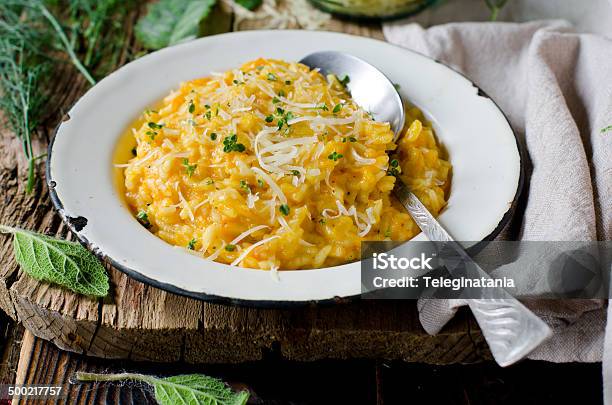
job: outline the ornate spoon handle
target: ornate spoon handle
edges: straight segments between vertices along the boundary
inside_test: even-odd
[[[508,366],[522,359],[551,335],[552,331],[542,320],[502,288],[486,288],[482,299],[467,299],[468,304],[474,315],[497,363],[502,366]],[[470,274],[469,276],[491,278],[487,274],[448,233],[407,186],[397,179],[395,189],[395,194],[423,232],[432,241],[447,242],[443,246],[444,251],[453,259],[445,261],[448,270],[452,276],[458,277]]]

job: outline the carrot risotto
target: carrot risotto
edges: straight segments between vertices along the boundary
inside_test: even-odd
[[[156,110],[147,110],[130,128],[136,143],[131,161],[116,166],[124,168],[125,196],[137,219],[154,234],[171,244],[189,249],[205,258],[228,264],[261,269],[305,269],[332,266],[359,259],[361,240],[408,240],[420,232],[411,217],[391,194],[397,176],[407,183],[435,216],[443,208],[449,185],[450,164],[442,158],[431,127],[416,108],[408,109],[406,127],[396,142],[388,123],[378,122],[353,102],[345,87],[348,78],[327,77],[303,65],[276,60],[257,59],[233,70],[184,83],[162,101]]]

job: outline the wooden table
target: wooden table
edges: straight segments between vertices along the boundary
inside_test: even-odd
[[[33,382],[52,376],[61,380],[82,364],[97,364],[62,352],[34,336],[51,342],[61,349],[94,357],[187,364],[234,363],[264,360],[274,358],[283,361],[331,359],[384,359],[437,364],[467,363],[491,358],[475,322],[463,311],[440,335],[430,337],[420,327],[414,301],[364,301],[325,307],[307,307],[295,309],[253,309],[210,304],[168,293],[136,281],[108,266],[112,288],[108,297],[98,300],[76,295],[54,286],[35,281],[19,270],[13,258],[10,237],[0,236],[0,308],[12,319],[19,322],[27,329],[18,373],[22,381]],[[0,222],[67,238],[72,237],[52,208],[46,185],[40,180],[33,194],[26,194],[24,190],[26,167],[19,142],[5,127],[0,132],[0,186],[3,203],[0,207]],[[87,83],[67,64],[60,67],[51,103],[59,113],[48,121],[53,125],[88,88]],[[380,25],[356,25],[332,19],[324,29],[383,39]],[[43,153],[53,132],[51,126],[34,139],[35,155]],[[75,395],[83,400],[91,395],[91,391],[80,391]],[[39,176],[43,176],[42,162],[38,168]],[[28,349],[37,355],[27,356]],[[132,23],[139,16],[135,12]],[[131,36],[131,27],[125,30]]]

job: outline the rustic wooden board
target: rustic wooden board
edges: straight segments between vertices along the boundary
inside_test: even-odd
[[[468,316],[459,316],[439,335],[432,337],[425,334],[419,323],[414,302],[357,302],[329,307],[308,307],[290,310],[241,308],[211,304],[175,295],[138,282],[109,267],[112,284],[110,296],[99,300],[76,295],[57,287],[35,281],[20,271],[14,261],[9,237],[0,236],[0,308],[13,318],[20,321],[34,335],[52,342],[59,348],[92,356],[169,362],[182,361],[191,363],[238,362],[261,359],[266,353],[277,353],[286,359],[311,360],[326,358],[379,358],[443,364],[474,361],[489,357],[484,341],[475,324]],[[0,222],[63,237],[72,237],[52,208],[44,182],[39,182],[34,193],[28,196],[23,189],[26,166],[18,142],[6,128],[0,128],[0,193],[4,202],[0,206]],[[54,103],[61,115],[84,91],[88,85],[67,66],[56,84]],[[382,38],[380,27],[361,25],[331,20],[326,29],[360,35]],[[50,130],[37,137],[34,143],[35,155],[45,152]],[[42,163],[38,172],[43,176]]]

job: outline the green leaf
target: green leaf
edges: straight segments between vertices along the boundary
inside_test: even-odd
[[[197,37],[200,31],[200,24],[210,13],[212,8],[215,4],[217,0],[194,0],[190,1],[178,0],[161,0],[150,6],[146,15],[139,20],[136,26],[136,35],[138,39],[146,48],[153,49],[158,49]]]
[[[249,396],[246,391],[235,393],[220,380],[200,374],[194,374],[192,375],[181,375],[169,377],[161,379],[154,379],[152,382],[155,392],[155,397],[161,405],[172,405],[182,403],[215,405],[219,404],[236,405],[240,405],[245,404]]]
[[[263,0],[234,0],[236,1],[236,3],[249,10],[253,10],[257,8],[262,4]]]
[[[77,293],[85,295],[102,297],[108,295],[109,285],[108,277],[104,268],[96,257],[78,243],[59,239],[17,228],[0,225],[0,232],[13,234],[15,259],[24,271],[35,279],[41,280],[60,285]]]
[[[245,405],[249,397],[249,393],[245,391],[235,393],[220,380],[200,374],[182,375],[160,378],[146,375],[129,373],[115,374],[102,374],[77,372],[76,377],[78,381],[120,381],[127,380],[144,382],[153,386],[155,397],[159,404],[164,405],[187,404],[192,405]]]

